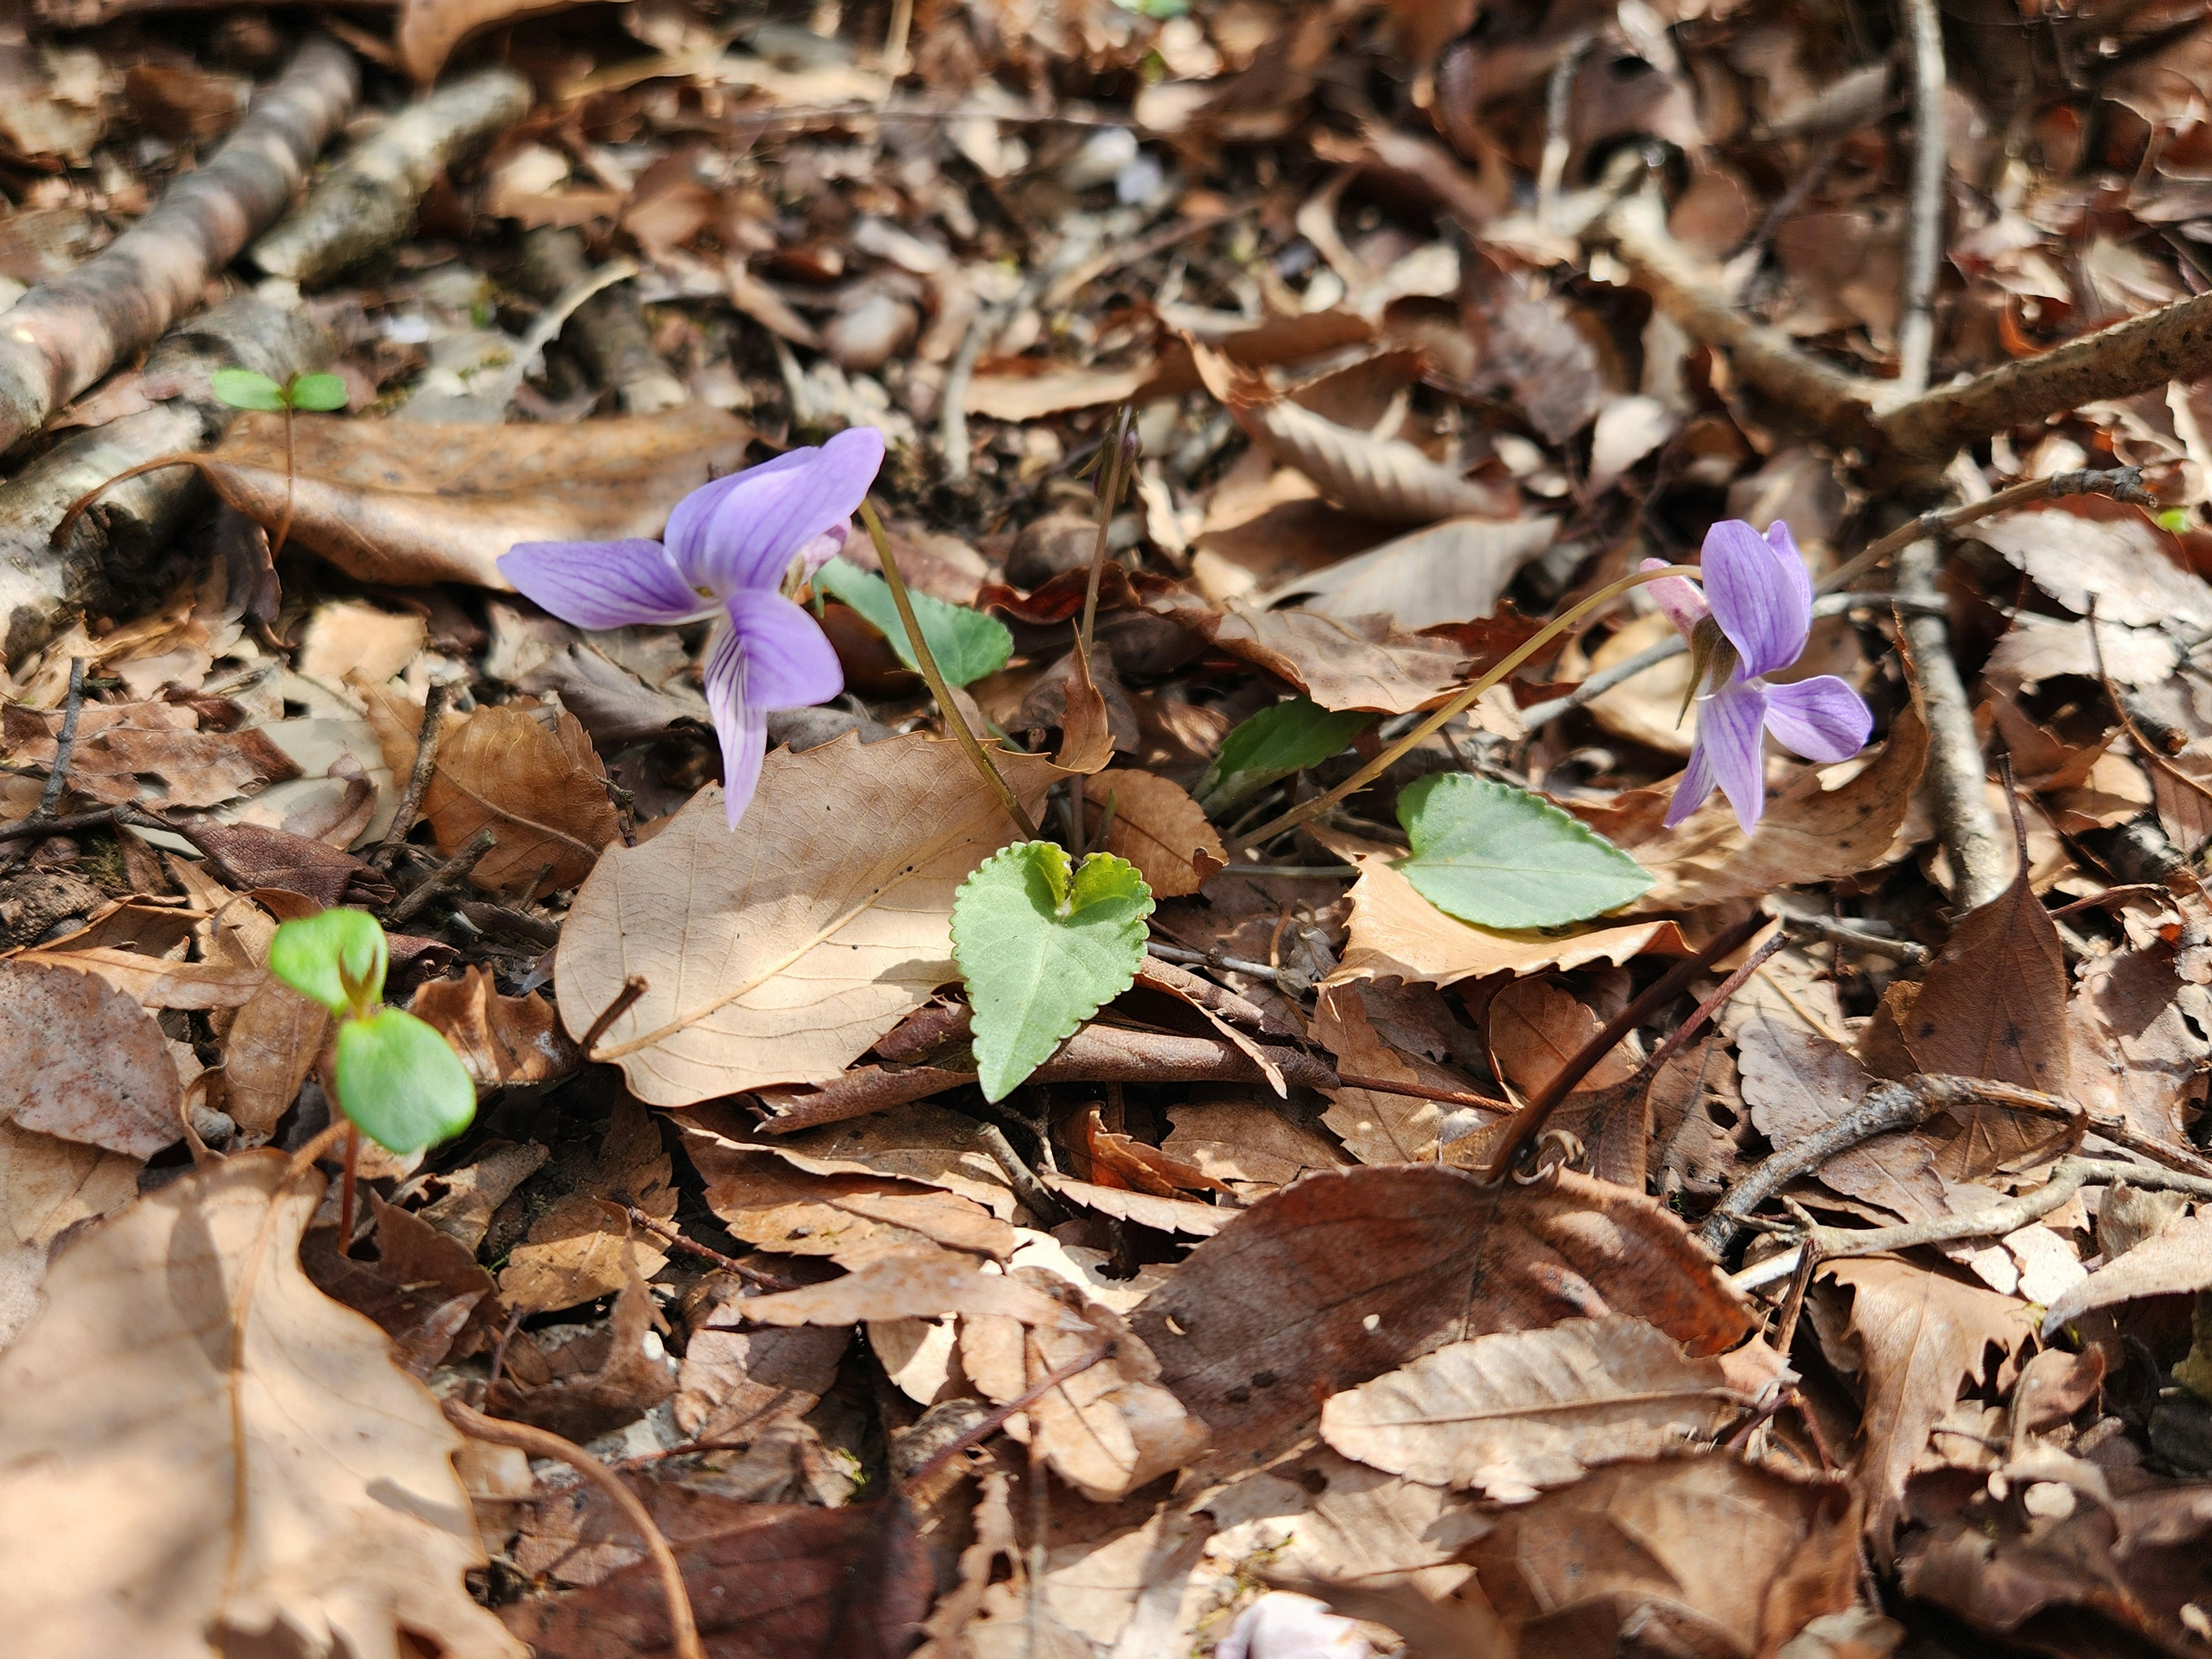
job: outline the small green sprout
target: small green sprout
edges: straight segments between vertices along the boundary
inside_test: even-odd
[[[218,399],[234,408],[257,412],[281,412],[284,416],[286,471],[286,501],[283,516],[271,541],[271,557],[281,552],[289,535],[294,514],[295,473],[294,416],[296,411],[326,412],[344,409],[349,399],[344,383],[339,376],[329,374],[296,374],[283,385],[265,375],[249,370],[228,368],[216,371],[210,377],[210,387]]]
[[[271,942],[269,969],[281,981],[325,1006],[338,1019],[332,1080],[338,1108],[362,1133],[395,1154],[415,1152],[459,1134],[473,1119],[476,1098],[472,1080],[442,1036],[426,1022],[402,1010],[380,1006],[389,960],[386,936],[378,921],[360,910],[340,908],[281,925]]]

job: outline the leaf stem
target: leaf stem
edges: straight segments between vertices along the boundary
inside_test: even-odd
[[[1247,846],[1257,846],[1304,823],[1373,781],[1398,760],[1464,711],[1546,645],[1601,606],[1633,588],[1670,575],[1697,579],[1701,574],[1697,566],[1673,565],[1635,573],[1610,584],[1571,607],[1344,781],[1237,839]]]
[[[922,633],[879,518],[871,500],[863,498],[858,511],[877,553],[883,573],[919,667],[935,699],[945,723],[1026,840],[1038,839],[1036,825],[968,725],[956,704]]]
[[[1126,404],[1118,409],[1108,424],[1102,441],[1097,485],[1098,528],[1087,584],[1078,645],[1085,665],[1089,663],[1095,626],[1095,617],[1103,568],[1108,556],[1111,525],[1124,480],[1121,474],[1124,443],[1132,419],[1131,409]]]

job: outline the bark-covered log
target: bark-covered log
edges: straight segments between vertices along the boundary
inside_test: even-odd
[[[688,402],[689,393],[653,349],[633,283],[623,283],[602,290],[580,304],[560,337],[577,349],[601,386],[615,393],[622,413],[650,414]],[[539,299],[550,301],[589,277],[582,236],[574,229],[540,226],[524,236],[521,276],[524,286]]]
[[[61,547],[50,544],[52,532],[73,501],[129,468],[167,453],[202,450],[216,443],[238,411],[216,399],[207,385],[210,374],[228,366],[254,370],[279,381],[327,366],[335,352],[328,335],[303,318],[250,295],[226,301],[169,333],[148,358],[149,380],[182,381],[187,390],[161,404],[64,440],[0,488],[0,660],[13,668],[80,612],[107,609],[134,595],[140,611],[176,532],[200,493],[199,475],[187,465],[165,469],[118,484],[82,517]]]
[[[325,37],[313,37],[302,46],[282,77],[256,98],[248,114],[204,167],[177,180],[154,208],[100,253],[66,275],[32,289],[0,320],[0,452],[38,431],[54,411],[125,359],[149,346],[199,304],[206,285],[286,205],[318,151],[352,111],[360,85],[352,54]]]
[[[441,172],[527,115],[533,98],[528,81],[513,70],[489,69],[457,81],[401,111],[373,136],[346,155],[314,185],[303,203],[252,247],[251,258],[264,270],[311,289],[327,282],[350,265],[403,238],[411,230],[419,204]]]

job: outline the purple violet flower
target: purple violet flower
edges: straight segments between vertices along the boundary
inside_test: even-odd
[[[850,520],[878,471],[885,448],[883,433],[855,427],[818,447],[803,447],[702,486],[678,504],[669,516],[665,540],[520,543],[499,560],[499,568],[517,589],[560,618],[586,630],[714,619],[704,664],[704,692],[722,748],[728,823],[734,830],[755,791],[764,756],[766,714],[823,702],[843,690],[841,664],[815,620],[783,592],[794,561],[806,578],[842,550],[852,530]]]
[[[1812,617],[1813,591],[1806,567],[1786,524],[1776,520],[1763,538],[1745,520],[1725,520],[1711,526],[1702,552],[1704,595],[1685,578],[1664,578],[1650,585],[1650,594],[1691,645],[1698,718],[1692,752],[1664,822],[1673,827],[1702,805],[1717,783],[1747,833],[1757,824],[1764,808],[1763,737],[1770,732],[1788,749],[1814,762],[1833,764],[1858,753],[1871,735],[1872,714],[1857,692],[1837,676],[1819,676],[1785,684],[1770,684],[1764,677],[1793,665],[1805,648]]]

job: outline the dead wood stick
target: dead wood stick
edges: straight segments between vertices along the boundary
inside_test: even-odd
[[[403,797],[380,844],[368,856],[372,863],[387,866],[398,845],[405,841],[418,819],[423,797],[434,771],[441,736],[442,716],[453,687],[445,681],[434,681],[428,688],[418,736],[417,749]]]
[[[629,1222],[654,1234],[672,1249],[692,1255],[771,1292],[801,1289],[800,1283],[754,1267],[686,1237],[670,1224],[661,1222],[635,1205],[621,1206]]]
[[[1897,338],[1899,359],[1896,393],[1917,398],[1927,387],[1934,347],[1934,305],[1944,245],[1947,152],[1943,100],[1946,74],[1942,23],[1936,0],[1902,0],[1911,66],[1914,146]]]
[[[1993,1080],[1926,1073],[1905,1082],[1881,1081],[1874,1085],[1858,1105],[1820,1131],[1778,1149],[1745,1179],[1732,1187],[1700,1229],[1700,1239],[1717,1258],[1730,1248],[1747,1216],[1790,1182],[1817,1170],[1827,1160],[1881,1134],[1917,1126],[1954,1104],[1992,1103],[2070,1121],[2084,1130],[2091,1126],[2087,1114],[2072,1101]]]
[[[1018,1154],[998,1125],[986,1122],[977,1124],[977,1137],[1000,1167],[1018,1198],[1046,1230],[1060,1224],[1068,1218],[1065,1209]]]
[[[161,457],[210,448],[239,413],[214,397],[208,377],[220,368],[245,368],[281,382],[326,366],[335,351],[330,335],[310,319],[250,294],[225,301],[171,330],[148,356],[143,374],[149,387],[177,386],[176,395],[100,427],[66,436],[0,486],[0,657],[14,664],[58,633],[79,610],[107,611],[163,585],[175,533],[200,486],[197,473],[181,466],[131,480],[100,495],[56,545],[53,533],[74,504],[135,466]],[[0,369],[0,405],[6,403],[5,372]]]
[[[2202,1200],[2212,1200],[2212,1179],[2116,1161],[2070,1157],[2057,1161],[2045,1184],[1988,1207],[1964,1214],[1876,1229],[1850,1229],[1816,1225],[1802,1231],[1798,1248],[1764,1260],[1731,1277],[1738,1289],[1752,1289],[1796,1271],[1803,1248],[1809,1244],[1821,1260],[1893,1253],[1919,1246],[1978,1237],[2003,1237],[2061,1207],[2084,1186],[2124,1184],[2147,1190],[2184,1192]]]
[[[706,1659],[688,1590],[673,1551],[641,1501],[612,1470],[582,1448],[549,1431],[483,1414],[454,1398],[442,1401],[443,1413],[452,1425],[473,1439],[521,1449],[527,1455],[566,1462],[609,1498],[638,1534],[660,1575],[671,1632],[670,1644],[678,1659]]]
[[[1908,543],[1897,556],[1896,584],[1900,599],[1923,601],[1923,605],[1899,612],[1898,628],[1919,684],[1930,745],[1921,786],[1927,795],[1938,836],[1952,865],[1953,901],[1960,911],[1974,909],[1999,896],[2009,880],[2007,844],[1987,801],[1987,764],[1963,682],[1950,648],[1947,619],[1926,608],[1940,603],[1936,544],[1922,538]]]
[[[256,98],[246,117],[204,167],[180,178],[152,210],[106,249],[76,270],[32,289],[8,312],[8,327],[0,336],[0,451],[9,450],[112,366],[151,345],[175,320],[198,307],[209,281],[231,262],[252,235],[283,210],[314,156],[350,112],[359,92],[358,71],[352,55],[326,36],[311,36],[278,81]]]
[[[441,173],[529,113],[533,96],[527,79],[510,70],[495,67],[452,82],[406,108],[341,160],[313,188],[303,203],[254,245],[250,257],[264,270],[312,289],[353,264],[404,237],[412,228],[418,205]]]
[[[398,927],[419,912],[432,898],[459,884],[497,842],[496,834],[489,828],[480,829],[449,859],[430,872],[422,881],[396,902],[386,917],[387,927]]]
[[[32,818],[50,820],[65,789],[82,709],[86,659],[72,656],[62,725],[58,736],[55,757]]]
[[[1876,540],[1822,580],[1815,591],[1824,594],[1850,584],[1918,538],[1939,538],[1986,517],[2037,501],[2076,495],[2096,494],[2154,508],[2157,500],[2142,487],[2141,468],[2130,466],[2107,470],[2081,469],[2019,483],[1979,501],[1928,511]]]
[[[690,392],[654,350],[634,283],[621,283],[592,295],[574,308],[572,326],[558,337],[578,351],[602,387],[613,393],[619,408],[626,414],[648,414],[688,403]],[[541,301],[551,302],[589,279],[583,237],[575,229],[547,226],[532,228],[523,238],[520,276],[523,284]]]
[[[1793,933],[1803,933],[1850,949],[1885,957],[1911,967],[1924,966],[1933,956],[1926,946],[1911,940],[1893,939],[1862,929],[1828,916],[1784,913],[1781,918],[1784,929]]]
[[[1018,1395],[994,1409],[927,1459],[899,1483],[902,1494],[911,1496],[924,1488],[929,1480],[961,1453],[988,1438],[1012,1417],[1024,1412],[1046,1394],[1112,1356],[1117,1351],[1118,1342],[1110,1340],[1048,1373]]]

